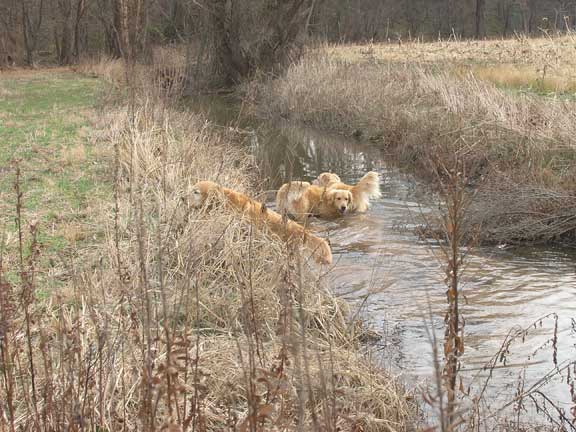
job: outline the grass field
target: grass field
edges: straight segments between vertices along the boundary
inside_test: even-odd
[[[28,231],[26,223],[38,223],[43,258],[41,262],[44,272],[40,273],[48,285],[58,284],[66,275],[62,261],[77,255],[79,249],[86,249],[103,235],[102,227],[97,221],[101,214],[101,206],[110,201],[112,190],[103,152],[95,145],[90,135],[91,125],[96,116],[95,106],[98,93],[103,87],[97,79],[85,78],[66,70],[47,70],[42,72],[17,72],[0,75],[0,166],[3,174],[0,178],[0,211],[5,243],[4,259],[9,269],[18,248],[18,239],[15,221],[16,213],[16,195],[14,187],[16,176],[16,165],[20,166],[24,229]]]
[[[439,65],[450,68],[459,73],[471,72],[479,78],[500,85],[547,94],[554,93],[576,94],[576,34],[569,34],[563,37],[537,38],[529,38],[521,37],[513,39],[480,41],[443,41],[432,43],[406,42],[397,44],[341,45],[330,46],[326,48],[331,58],[353,63],[369,61],[406,64]]]

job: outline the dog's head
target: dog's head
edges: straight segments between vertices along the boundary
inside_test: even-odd
[[[200,181],[193,185],[190,190],[188,197],[188,201],[191,207],[198,208],[205,204],[209,198],[219,192],[221,188],[218,184],[210,181]]]
[[[316,180],[314,180],[313,184],[324,187],[326,187],[332,184],[336,183],[340,183],[341,181],[340,177],[336,174],[328,172],[325,172],[320,174]]]
[[[330,201],[335,208],[340,214],[344,214],[352,209],[352,194],[350,191],[339,189],[333,189],[326,192]]]

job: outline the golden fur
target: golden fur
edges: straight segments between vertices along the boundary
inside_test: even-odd
[[[315,236],[306,231],[304,227],[293,221],[285,219],[278,213],[266,208],[263,204],[251,199],[243,194],[221,186],[211,181],[200,181],[193,186],[189,196],[189,201],[192,207],[200,207],[208,202],[212,198],[223,197],[231,207],[245,216],[254,224],[267,226],[271,231],[280,236],[287,242],[300,241],[308,248],[312,251],[317,262],[324,264],[332,264],[332,253],[329,245],[325,240]]]
[[[355,185],[349,185],[342,183],[339,176],[333,173],[321,173],[315,181],[321,186],[327,187],[329,189],[333,189],[346,190],[351,192],[353,196],[353,207],[352,211],[360,213],[366,212],[369,207],[370,199],[380,198],[381,196],[378,173],[371,171],[364,175],[360,181]]]
[[[354,186],[342,183],[339,176],[333,173],[321,173],[312,185],[306,182],[293,181],[285,184],[278,190],[276,198],[277,207],[280,212],[287,212],[300,221],[304,221],[310,216],[316,216],[322,218],[335,218],[351,212],[364,213],[369,207],[370,199],[381,197],[379,185],[379,175],[375,172],[369,172]]]
[[[292,182],[284,184],[278,191],[276,198],[277,207],[280,212],[286,212],[290,214],[300,221],[304,221],[310,216],[317,216],[323,218],[336,218],[348,212],[352,207],[353,198],[350,191],[328,188],[312,185],[306,182]]]
[[[328,172],[324,172],[319,175],[313,182],[314,185],[325,187],[335,183],[341,183],[341,179],[340,178],[337,174]]]

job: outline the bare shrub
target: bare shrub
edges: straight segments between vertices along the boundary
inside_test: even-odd
[[[232,1],[219,0],[199,9],[205,17],[210,38],[210,50],[214,68],[214,76],[222,78],[224,84],[237,84],[259,71],[267,73],[275,73],[282,70],[301,54],[309,20],[315,5],[315,1],[305,0],[289,0],[282,2],[272,2],[238,0]]]
[[[135,63],[131,65],[129,74],[126,73],[126,62],[121,59],[114,59],[106,56],[92,57],[85,58],[75,69],[82,73],[98,76],[113,86],[115,91],[129,91],[136,97],[144,96],[166,100],[176,98],[182,95],[188,85],[186,46],[169,46],[167,47],[156,47],[152,52],[152,64],[143,64]]]
[[[488,241],[497,242],[507,239],[512,242],[524,241],[543,242],[571,242],[575,241],[576,225],[576,196],[568,190],[556,187],[547,187],[534,184],[523,184],[504,175],[495,175],[493,179],[485,183],[479,190],[477,196],[478,202],[472,205],[474,210],[469,215],[468,225],[482,225],[482,237]],[[503,219],[506,223],[502,224]]]

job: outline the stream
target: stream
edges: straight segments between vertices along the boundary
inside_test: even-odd
[[[378,358],[410,387],[421,386],[433,382],[432,332],[436,335],[441,357],[446,305],[446,289],[439,248],[433,241],[420,239],[414,232],[414,227],[425,219],[427,214],[436,210],[425,188],[387,163],[386,154],[375,145],[289,123],[270,124],[242,118],[239,104],[221,97],[203,97],[188,102],[190,109],[202,112],[215,123],[226,126],[230,124],[254,131],[250,138],[250,149],[257,161],[263,178],[270,178],[262,187],[274,190],[288,179],[312,181],[323,171],[336,172],[345,183],[353,184],[369,170],[377,171],[381,177],[382,198],[374,201],[369,211],[360,215],[350,215],[335,221],[315,221],[314,226],[330,239],[334,255],[334,269],[327,275],[331,289],[354,305],[383,338],[369,347],[379,353]],[[462,287],[461,313],[465,320],[465,351],[461,359],[464,386],[472,385],[472,395],[481,387],[490,374],[483,368],[497,352],[509,332],[522,328],[529,328],[528,333],[510,345],[505,364],[501,363],[491,373],[486,392],[493,410],[513,398],[520,384],[526,391],[554,369],[554,350],[558,367],[576,358],[576,252],[572,249],[499,245],[475,248],[467,258]],[[543,392],[568,413],[573,404],[565,373],[542,386]],[[527,406],[525,414],[530,418],[532,408]],[[274,194],[270,193],[268,198],[272,206]]]

